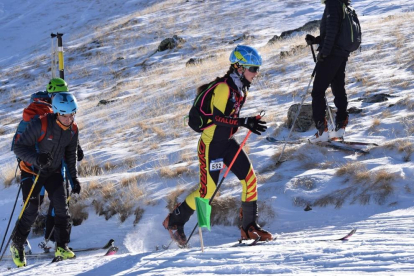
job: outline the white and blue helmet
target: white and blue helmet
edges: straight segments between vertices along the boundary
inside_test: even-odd
[[[74,95],[68,92],[62,92],[58,93],[55,93],[55,95],[52,100],[52,106],[54,113],[65,114],[71,114],[76,112],[78,107],[78,105],[76,99]]]
[[[237,45],[230,55],[229,61],[230,59],[231,64],[236,64],[242,66],[257,66],[257,67],[262,65],[262,58],[258,51],[252,47],[243,45]]]

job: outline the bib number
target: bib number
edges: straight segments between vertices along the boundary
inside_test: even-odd
[[[222,169],[223,169],[224,166],[223,159],[215,159],[217,160],[212,160],[210,163],[210,171],[218,171]]]

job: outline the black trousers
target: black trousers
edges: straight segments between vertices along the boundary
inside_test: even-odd
[[[347,106],[348,106],[347,95],[345,89],[345,70],[348,59],[347,57],[333,56],[327,56],[323,62],[318,62],[316,69],[316,73],[313,85],[312,98],[313,120],[317,126],[319,122],[323,122],[325,119],[326,110],[325,93],[326,89],[331,85],[332,92],[335,98],[334,103],[337,109],[336,119],[336,123],[345,121],[348,117]]]
[[[30,229],[38,215],[38,209],[41,203],[40,200],[40,192],[43,185],[48,193],[49,199],[54,208],[55,213],[54,226],[55,226],[54,235],[56,241],[59,245],[63,245],[69,243],[70,227],[70,222],[69,224],[70,217],[68,207],[66,203],[67,198],[65,184],[60,170],[57,171],[47,176],[40,176],[34,188],[24,212],[17,226],[15,235],[12,241],[18,244],[23,243],[27,238],[30,232]],[[22,171],[22,181],[21,181],[23,197],[23,201],[25,201],[33,185],[35,178],[35,176],[26,172]]]

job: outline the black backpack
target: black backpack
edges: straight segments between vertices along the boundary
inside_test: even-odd
[[[212,118],[213,116],[211,108],[211,101],[214,88],[221,83],[223,83],[223,79],[210,82],[207,88],[197,95],[189,112],[189,116],[188,125],[195,131],[199,133],[203,132],[204,129],[212,125],[213,125]]]
[[[354,9],[350,6],[348,6],[342,2],[338,0],[342,5],[343,12],[343,16],[338,37],[337,44],[341,49],[350,52],[352,52],[356,50],[360,47],[362,39],[362,35],[360,23],[356,13]]]

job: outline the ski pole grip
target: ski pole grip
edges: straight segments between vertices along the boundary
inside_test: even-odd
[[[265,116],[265,111],[263,110],[259,113],[260,114],[256,116],[257,121],[258,120]]]

